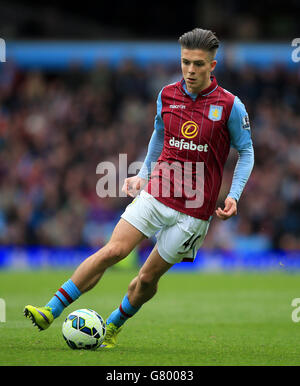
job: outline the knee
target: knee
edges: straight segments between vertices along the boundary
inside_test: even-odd
[[[121,259],[127,256],[128,253],[123,243],[119,242],[111,242],[106,245],[106,256],[109,258],[114,258]]]
[[[102,248],[98,253],[98,262],[106,267],[108,267],[116,263],[126,257],[129,253],[121,242],[110,242]]]
[[[157,281],[155,277],[152,273],[146,273],[142,272],[144,273],[140,273],[138,278],[139,278],[140,283],[142,287],[146,288],[153,287],[151,288],[156,288],[157,286]]]
[[[130,283],[128,287],[128,291],[129,293],[134,291],[136,288],[136,287],[138,280],[138,276],[134,278]]]

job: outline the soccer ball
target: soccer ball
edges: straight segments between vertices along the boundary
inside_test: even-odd
[[[99,347],[104,340],[106,331],[106,326],[104,321],[102,317],[95,311],[91,309],[79,309],[69,314],[63,323],[62,329],[62,333],[65,340],[69,347],[73,349],[95,349]]]

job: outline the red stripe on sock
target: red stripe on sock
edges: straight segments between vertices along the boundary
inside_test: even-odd
[[[60,301],[63,305],[65,308],[66,306],[63,301],[59,298],[60,297],[55,294],[54,296],[56,296]]]
[[[122,314],[127,318],[129,318],[133,316],[134,315],[127,314],[123,309],[121,304],[120,303],[119,309]]]
[[[66,291],[62,288],[61,287],[58,291],[62,293],[69,303],[70,305],[73,301],[73,300]]]

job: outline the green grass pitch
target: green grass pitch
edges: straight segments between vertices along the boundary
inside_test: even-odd
[[[290,365],[300,365],[300,324],[292,321],[292,300],[300,296],[300,275],[285,273],[181,273],[171,270],[160,281],[158,294],[150,301],[130,320],[126,323],[119,337],[119,346],[112,350],[99,349],[95,351],[70,350],[63,339],[61,329],[63,320],[71,311],[81,308],[93,308],[105,318],[118,306],[126,291],[129,282],[136,275],[135,271],[122,271],[112,268],[106,272],[101,282],[92,290],[84,295],[63,312],[48,330],[40,332],[23,315],[23,307],[27,304],[44,305],[56,291],[71,275],[71,271],[0,271],[0,297],[6,301],[6,323],[0,323],[0,365],[47,365],[148,366],[255,365],[261,366]]]

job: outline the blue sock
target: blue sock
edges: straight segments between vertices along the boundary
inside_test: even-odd
[[[77,287],[70,278],[69,280],[62,285],[52,298],[46,305],[47,306],[52,308],[52,313],[55,319],[56,318],[62,313],[62,312],[65,308],[78,298],[81,294],[81,293]]]
[[[122,302],[118,308],[114,311],[111,314],[108,318],[106,322],[106,324],[112,323],[119,327],[124,324],[126,320],[134,315],[141,307],[133,307],[129,302],[127,294],[126,294],[122,301]]]

